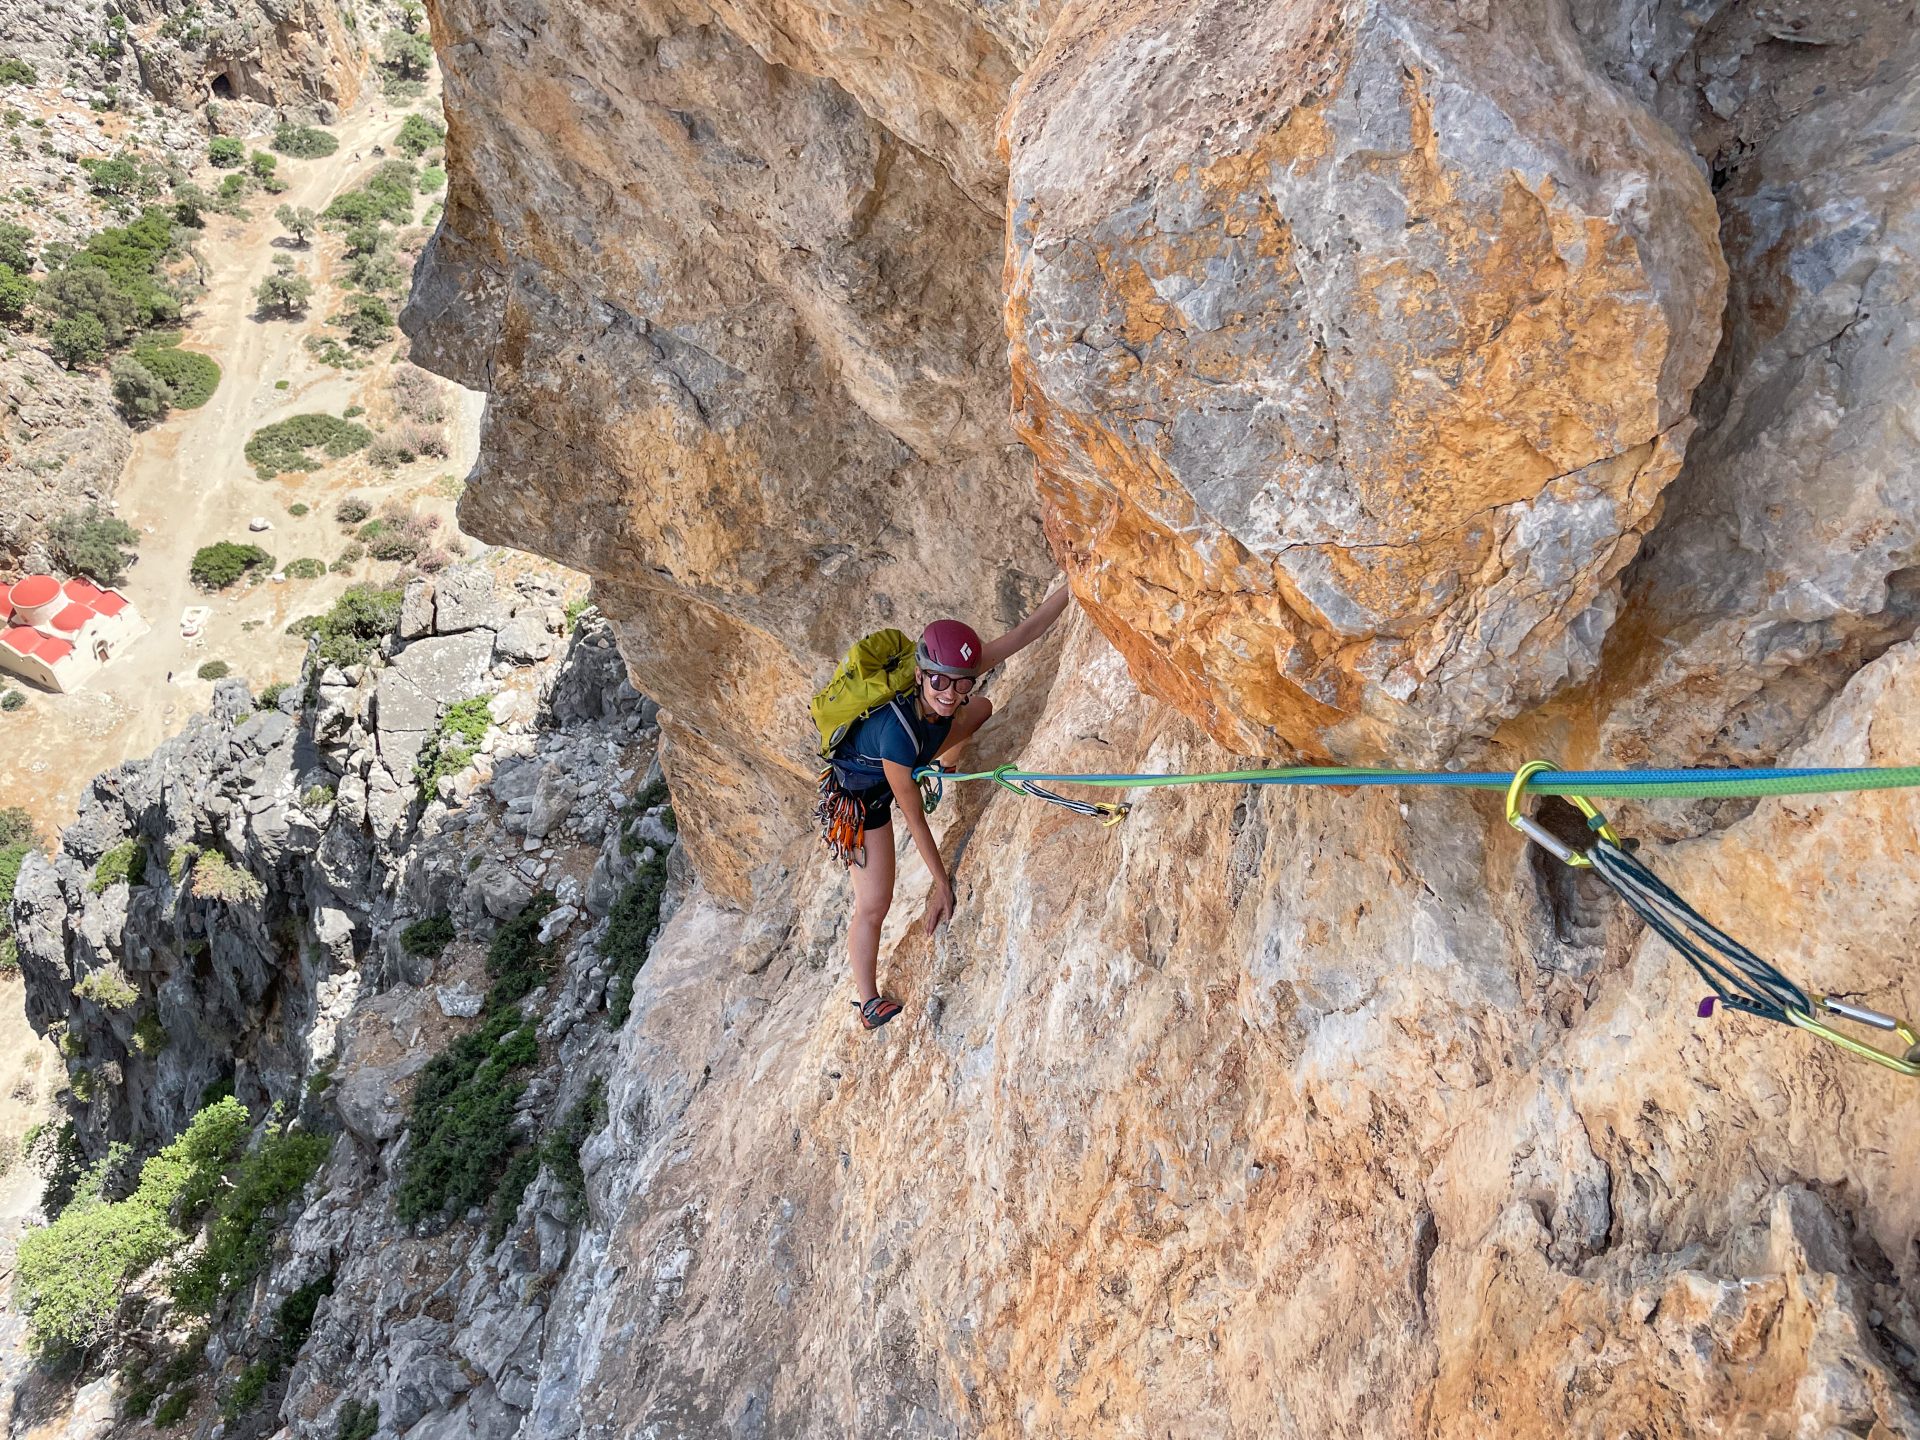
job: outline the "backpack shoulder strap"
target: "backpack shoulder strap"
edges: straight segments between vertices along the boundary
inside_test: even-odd
[[[910,746],[917,756],[921,738],[903,710],[904,697],[896,697],[889,702],[887,707],[907,736]]]

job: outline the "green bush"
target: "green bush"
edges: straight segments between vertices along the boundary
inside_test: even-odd
[[[17,944],[11,918],[11,906],[19,870],[25,857],[36,844],[29,824],[27,831],[29,838],[15,840],[0,847],[0,972],[9,972],[18,968]],[[10,810],[0,815],[15,813]]]
[[[378,1404],[351,1399],[343,1404],[339,1413],[339,1422],[335,1440],[371,1440],[379,1428],[380,1416]]]
[[[9,689],[0,693],[0,711],[13,712],[23,708],[26,703],[26,696],[18,690]]]
[[[274,177],[277,167],[277,158],[274,154],[258,151],[254,151],[249,154],[247,161],[249,173],[256,178],[264,181]]]
[[[310,507],[303,502],[295,502],[288,506],[288,514],[296,518],[302,517],[310,513]]]
[[[326,564],[315,557],[299,557],[287,563],[283,572],[289,579],[320,579],[326,572]]]
[[[265,889],[263,882],[246,870],[231,863],[219,851],[208,851],[198,856],[193,868],[192,893],[195,898],[211,900],[230,905],[242,903],[257,903],[264,899]]]
[[[408,115],[395,139],[394,145],[407,156],[417,159],[427,151],[435,148],[445,141],[445,131],[441,126],[425,116],[416,113]]]
[[[134,1193],[121,1202],[101,1199],[105,1175],[116,1156],[93,1169],[52,1224],[22,1236],[17,1253],[16,1298],[27,1316],[32,1346],[40,1354],[88,1347],[106,1333],[129,1280],[183,1245],[187,1237],[170,1218],[177,1213],[187,1223],[212,1199],[225,1166],[244,1139],[247,1123],[244,1108],[231,1100],[198,1114],[184,1133],[143,1166]]]
[[[270,148],[279,153],[294,158],[321,158],[332,155],[338,148],[338,139],[326,130],[303,125],[283,124],[276,130]]]
[[[371,513],[371,509],[367,502],[357,497],[347,497],[337,504],[334,515],[337,522],[346,525],[356,525],[366,520]]]
[[[172,397],[170,403],[173,408],[184,410],[197,409],[210,398],[218,386],[222,372],[217,362],[210,357],[199,353],[147,341],[136,345],[132,352],[133,358],[167,385]]]
[[[262,480],[272,479],[278,474],[319,469],[326,462],[306,453],[312,448],[322,448],[330,459],[344,458],[364,448],[373,440],[372,432],[360,425],[325,414],[302,414],[264,427],[252,435],[245,446],[246,457]]]
[[[24,274],[0,262],[0,320],[16,325],[22,320],[36,292],[32,281]]]
[[[444,188],[447,182],[447,172],[442,166],[427,166],[420,172],[418,187],[422,194],[432,194]]]
[[[168,856],[167,871],[171,882],[177,886],[200,852],[199,847],[191,842],[186,842]]]
[[[278,708],[279,699],[288,687],[287,682],[274,682],[263,689],[255,701],[256,710],[273,710]]]
[[[233,1177],[232,1188],[222,1196],[211,1221],[206,1246],[172,1277],[170,1287],[176,1302],[191,1313],[210,1314],[218,1302],[252,1280],[266,1262],[283,1206],[298,1197],[324,1162],[331,1148],[331,1138],[288,1130],[269,1130],[257,1146],[242,1158]]]
[[[346,343],[353,348],[362,351],[378,348],[392,338],[396,318],[386,302],[371,294],[351,297],[349,308],[334,317],[330,323],[342,327],[346,333]]]
[[[172,210],[152,206],[130,225],[99,230],[80,250],[48,250],[48,273],[35,292],[35,307],[49,328],[55,355],[69,366],[95,363],[107,350],[128,344],[139,331],[170,321],[179,315],[179,300],[164,275],[166,263],[181,248]]]
[[[83,512],[70,512],[56,520],[50,528],[47,543],[54,565],[71,573],[89,575],[100,583],[111,586],[121,583],[134,558],[132,551],[139,541],[139,534],[123,520],[101,513],[96,505]]]
[[[196,674],[199,679],[207,681],[216,681],[226,677],[231,674],[231,668],[227,662],[218,659],[203,663],[198,668]]]
[[[541,1157],[538,1149],[524,1148],[514,1153],[503,1172],[492,1199],[488,1233],[489,1245],[497,1245],[511,1226],[517,1215],[527,1189],[539,1173]]]
[[[137,1023],[134,1030],[134,1049],[143,1056],[153,1056],[164,1050],[170,1041],[170,1037],[164,1025],[155,1012],[149,1011]]]
[[[113,358],[109,372],[112,390],[116,404],[129,424],[136,425],[157,420],[165,414],[171,403],[172,395],[170,388],[136,359],[130,356],[123,355]]]
[[[230,1424],[256,1407],[274,1377],[274,1364],[265,1357],[252,1362],[231,1385],[221,1406],[222,1418]]]
[[[37,81],[37,73],[28,63],[14,56],[0,57],[0,85],[33,84]]]
[[[414,775],[422,800],[431,799],[440,777],[458,774],[471,762],[492,721],[486,696],[459,701],[442,714],[434,732],[417,756]]]
[[[245,162],[246,148],[242,141],[230,137],[216,136],[210,140],[208,148],[208,160],[214,167],[222,169],[234,169]]]
[[[198,1395],[195,1387],[188,1385],[174,1391],[153,1412],[152,1423],[157,1429],[169,1429],[179,1424],[186,1416]]]
[[[455,928],[449,915],[440,914],[415,921],[404,928],[400,936],[402,947],[409,955],[437,958],[455,937]]]
[[[310,1334],[320,1301],[333,1293],[335,1275],[329,1273],[293,1292],[282,1302],[278,1312],[279,1334],[279,1353],[283,1363],[290,1364]]]
[[[623,1027],[630,1015],[634,980],[648,957],[667,881],[666,858],[658,856],[641,865],[613,906],[600,947],[609,972],[608,1013],[612,1025]]]
[[[360,187],[337,194],[321,214],[322,219],[348,225],[362,225],[375,221],[402,226],[412,224],[416,199],[418,177],[414,166],[408,160],[386,160]]]
[[[303,793],[302,802],[308,810],[322,810],[334,803],[337,791],[335,785],[317,784],[310,787]]]
[[[132,1007],[139,998],[138,992],[121,976],[113,970],[102,969],[89,974],[71,988],[74,995],[109,1010],[123,1010]]]
[[[227,588],[248,571],[271,566],[273,556],[258,546],[224,541],[197,550],[190,564],[190,578],[203,589],[215,590]]]
[[[553,953],[553,943],[541,944],[537,935],[545,916],[556,907],[557,900],[552,892],[543,890],[535,895],[520,913],[502,924],[491,943],[486,961],[487,972],[494,981],[485,1000],[488,1009],[515,1003],[545,981]]]
[[[323,668],[330,665],[344,668],[365,663],[377,646],[398,624],[403,592],[395,588],[383,588],[364,582],[350,586],[324,615],[302,617],[288,626],[288,633],[318,639],[317,664]]]
[[[441,1212],[457,1214],[488,1199],[502,1175],[513,1140],[515,1105],[525,1085],[516,1075],[539,1058],[535,1024],[508,1005],[491,1013],[481,1029],[456,1041],[425,1067],[415,1088],[409,1120],[411,1138],[396,1199],[396,1214],[407,1224]]]
[[[97,863],[89,888],[95,896],[103,893],[111,886],[119,883],[142,884],[146,858],[143,844],[136,838],[128,837],[105,852]]]

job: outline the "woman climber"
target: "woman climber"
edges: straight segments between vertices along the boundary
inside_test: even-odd
[[[929,825],[915,770],[958,750],[993,713],[991,700],[973,693],[978,678],[1039,638],[1062,613],[1070,593],[1063,584],[1017,626],[985,645],[971,627],[955,619],[941,619],[928,626],[914,648],[912,678],[888,700],[855,722],[831,752],[831,766],[823,776],[822,819],[833,845],[836,822],[845,840],[834,848],[849,862],[855,900],[848,944],[861,1024],[869,1030],[882,1026],[902,1011],[901,1003],[878,992],[876,970],[881,931],[892,900],[896,873],[892,811],[896,802],[934,883],[924,928],[929,935],[954,912],[954,891]]]

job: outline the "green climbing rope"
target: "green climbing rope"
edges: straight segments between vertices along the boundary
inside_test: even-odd
[[[1527,787],[1532,793],[1616,798],[1754,798],[1789,794],[1832,793],[1920,787],[1920,766],[1866,768],[1772,769],[1656,769],[1640,771],[1553,771],[1532,777]],[[1105,788],[1142,788],[1213,783],[1298,786],[1394,786],[1464,788],[1505,792],[1517,772],[1443,771],[1365,767],[1289,767],[1201,773],[1058,773],[1027,771],[1009,765],[986,771],[941,773],[944,784],[988,779],[1011,789],[1027,785],[1073,784]]]
[[[1125,789],[1214,783],[1301,786],[1427,786],[1505,791],[1507,822],[1562,862],[1598,876],[1709,985],[1713,993],[1699,1008],[1703,1019],[1719,1006],[1792,1026],[1902,1076],[1920,1079],[1920,1035],[1901,1018],[1808,990],[1720,930],[1670,889],[1634,853],[1636,843],[1621,838],[1588,798],[1743,798],[1920,787],[1920,766],[1733,770],[1560,771],[1547,762],[1533,761],[1512,772],[1448,772],[1369,767],[1289,767],[1206,773],[1058,773],[1023,771],[1010,764],[987,771],[945,773],[937,764],[915,772],[936,804],[943,784],[982,780],[1115,825],[1129,814],[1129,804],[1072,800],[1044,787],[1059,784]],[[1566,797],[1585,817],[1596,839],[1585,851],[1565,843],[1521,811],[1528,793]],[[1894,1034],[1902,1048],[1887,1051],[1831,1027],[1828,1017]]]

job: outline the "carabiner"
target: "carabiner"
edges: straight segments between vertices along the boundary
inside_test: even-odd
[[[1591,862],[1585,854],[1572,849],[1519,809],[1525,789],[1533,775],[1560,768],[1551,762],[1536,760],[1523,764],[1515,773],[1506,793],[1506,822],[1566,864],[1575,868],[1591,868]],[[1604,839],[1619,847],[1625,844],[1603,814],[1585,797],[1570,794],[1563,796],[1587,818],[1588,826]]]
[[[1790,1023],[1853,1054],[1907,1077],[1920,1077],[1920,1040],[1909,1023],[1897,1017],[1865,1007],[1834,1000],[1824,995],[1808,992],[1814,1008],[1844,1019],[1896,1034],[1908,1047],[1903,1055],[1894,1054],[1840,1032],[1793,1007],[1785,1009]]]

